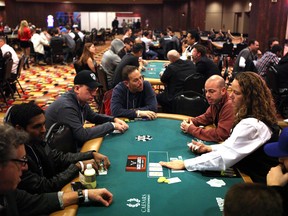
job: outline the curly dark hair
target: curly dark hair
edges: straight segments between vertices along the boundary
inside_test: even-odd
[[[239,123],[243,119],[249,117],[253,117],[263,122],[269,126],[277,123],[276,110],[272,95],[270,90],[267,86],[265,82],[262,77],[257,74],[253,72],[243,72],[237,74],[234,79],[238,81],[243,97],[243,102],[239,109],[237,110],[237,114],[235,118],[234,126]]]

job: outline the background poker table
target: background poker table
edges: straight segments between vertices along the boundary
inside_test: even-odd
[[[158,177],[152,178],[147,178],[147,173],[149,164],[148,157],[148,152],[168,152],[168,158],[182,156],[184,160],[195,156],[190,152],[187,146],[187,142],[190,142],[192,137],[181,132],[180,127],[180,120],[164,118],[159,118],[152,121],[137,121],[128,123],[130,129],[123,134],[111,134],[105,137],[102,142],[100,152],[108,156],[111,163],[107,176],[97,176],[97,188],[106,188],[113,193],[113,204],[109,207],[96,206],[82,207],[78,208],[78,215],[119,215],[132,216],[145,214],[154,215],[203,215],[207,216],[212,215],[222,215],[216,199],[224,199],[225,194],[232,185],[243,181],[242,178],[221,178],[217,177],[217,179],[223,179],[227,186],[218,188],[209,186],[206,182],[215,177],[204,177],[198,172],[193,172],[171,173],[168,169],[164,168],[164,173],[169,172],[171,177],[179,177],[182,182],[174,184],[161,184],[157,183]],[[147,155],[147,167],[146,172],[129,172],[125,171],[126,163],[128,155]],[[135,140],[136,135],[151,135],[153,139],[145,142]],[[163,158],[158,159],[163,161]]]
[[[168,61],[150,60],[149,62],[148,60],[148,65],[145,66],[146,70],[141,72],[144,77],[144,79],[148,81],[153,85],[159,85],[163,84],[160,80],[160,76],[159,74],[160,72],[165,70],[164,64],[170,62]]]

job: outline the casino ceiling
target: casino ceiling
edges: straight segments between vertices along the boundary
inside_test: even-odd
[[[76,3],[99,4],[161,4],[163,3],[163,0],[20,0],[16,0],[16,2],[30,2],[49,3]],[[167,0],[164,0],[165,2]]]

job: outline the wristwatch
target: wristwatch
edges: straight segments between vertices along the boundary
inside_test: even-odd
[[[81,204],[83,203],[85,199],[83,193],[82,189],[78,189],[78,203]]]

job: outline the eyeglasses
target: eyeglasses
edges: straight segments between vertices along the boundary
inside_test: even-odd
[[[28,161],[28,159],[27,158],[24,158],[20,159],[11,159],[9,160],[17,163],[18,163],[23,167],[27,165]]]

